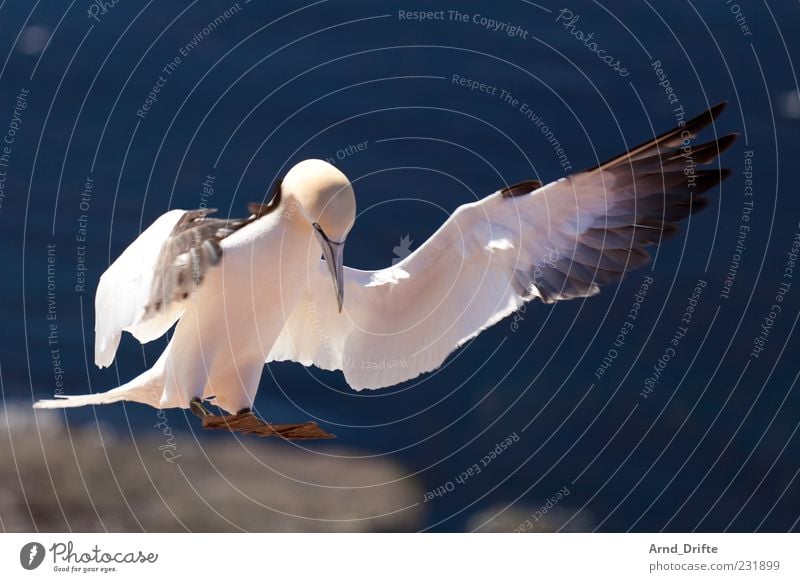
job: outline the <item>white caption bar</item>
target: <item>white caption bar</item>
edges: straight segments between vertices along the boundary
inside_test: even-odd
[[[532,580],[575,579],[579,576],[619,581],[664,580],[800,580],[800,537],[792,534],[469,534],[56,534],[3,534],[0,538],[0,567],[5,579],[22,580],[78,579],[89,576],[96,580],[163,580],[172,575],[187,580],[189,576],[224,578],[262,573],[266,579],[303,577],[331,581],[434,579],[436,575],[458,580],[500,579],[505,580]]]

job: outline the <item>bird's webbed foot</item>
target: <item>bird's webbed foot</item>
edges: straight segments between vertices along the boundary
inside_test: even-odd
[[[203,401],[199,398],[193,398],[190,402],[189,408],[192,413],[197,417],[202,419],[208,417],[213,416],[213,414],[204,406]]]
[[[211,414],[198,399],[194,399],[190,404],[190,408],[194,414],[200,417],[204,428],[208,430],[226,430],[230,432],[240,432],[246,434],[254,434],[261,437],[275,436],[290,440],[330,439],[336,436],[319,427],[316,422],[311,421],[299,424],[277,424],[269,423],[259,418],[248,408],[240,410],[237,414],[220,416]]]

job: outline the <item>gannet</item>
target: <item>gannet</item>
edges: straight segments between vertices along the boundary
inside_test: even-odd
[[[117,258],[100,279],[96,294],[95,363],[102,368],[111,365],[124,330],[143,343],[159,338],[178,322],[167,347],[152,367],[128,383],[106,392],[38,401],[35,408],[73,407],[131,400],[158,408],[188,408],[203,419],[203,426],[289,438],[326,438],[332,436],[314,423],[274,426],[251,413],[264,363],[287,360],[327,370],[341,370],[349,386],[356,390],[388,387],[437,369],[454,350],[535,298],[545,303],[591,296],[650,259],[646,246],[655,245],[677,233],[677,223],[707,205],[706,193],[730,173],[727,169],[696,167],[714,161],[738,136],[734,133],[696,146],[697,133],[714,122],[725,106],[723,102],[687,122],[597,166],[543,185],[535,179],[507,186],[478,201],[461,205],[429,239],[406,258],[387,268],[368,272],[343,266],[345,240],[355,221],[356,205],[352,184],[337,167],[315,158],[297,163],[277,185],[270,203],[249,205],[250,216],[242,219],[213,218],[214,210],[170,210],[156,220]],[[213,415],[204,404],[211,403],[229,414]]]

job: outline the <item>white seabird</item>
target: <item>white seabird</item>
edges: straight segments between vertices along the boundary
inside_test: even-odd
[[[686,123],[600,165],[541,186],[537,181],[525,181],[458,208],[426,242],[399,263],[378,271],[364,271],[343,267],[344,242],[355,220],[356,205],[352,185],[341,171],[321,160],[300,161],[278,184],[270,204],[250,204],[251,217],[237,220],[210,217],[214,210],[170,210],[145,230],[102,275],[96,292],[95,363],[102,368],[111,365],[124,330],[143,343],[157,339],[178,322],[171,340],[153,367],[124,385],[107,392],[38,401],[35,408],[52,408],[134,401],[160,408],[189,408],[203,419],[203,426],[293,438],[332,437],[313,423],[271,426],[250,413],[265,362],[289,360],[328,370],[341,370],[348,384],[355,390],[385,388],[439,368],[452,351],[536,297],[546,303],[592,295],[650,259],[644,248],[677,233],[676,223],[707,204],[703,194],[729,175],[729,169],[696,169],[715,160],[736,139],[736,133],[699,145],[692,144],[698,132],[713,122],[725,106],[723,102]],[[207,411],[202,402],[209,401],[231,414],[218,417]]]

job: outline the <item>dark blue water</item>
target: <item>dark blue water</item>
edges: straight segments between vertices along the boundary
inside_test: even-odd
[[[797,78],[791,62],[798,57],[799,11],[792,3],[723,2],[599,4],[574,0],[563,14],[561,4],[381,2],[270,2],[120,3],[102,10],[86,1],[32,5],[18,0],[0,3],[0,139],[13,129],[0,201],[3,271],[0,300],[3,331],[1,359],[4,398],[29,400],[51,396],[60,380],[68,394],[111,388],[151,364],[166,344],[164,338],[144,347],[125,337],[115,367],[101,371],[92,366],[93,293],[99,275],[141,229],[169,208],[218,207],[223,214],[240,215],[250,200],[261,200],[277,176],[304,157],[330,158],[355,182],[360,215],[349,240],[347,264],[372,269],[390,264],[403,235],[416,247],[459,205],[525,178],[551,179],[590,166],[675,125],[678,106],[690,116],[723,99],[730,102],[715,131],[743,134],[722,160],[734,173],[651,266],[589,300],[529,306],[515,332],[507,319],[462,349],[434,376],[383,391],[355,394],[339,375],[286,363],[267,367],[257,405],[263,415],[285,422],[316,417],[346,444],[374,454],[389,454],[433,490],[473,466],[511,433],[520,438],[476,475],[428,504],[427,528],[460,531],[479,510],[510,506],[524,517],[566,486],[570,491],[560,524],[577,515],[599,531],[798,530],[800,457],[797,318],[800,281],[789,254],[800,227]],[[705,283],[690,324],[654,387],[645,383],[668,349],[698,280]],[[97,408],[97,416],[113,423],[151,424],[153,411],[135,405]],[[619,348],[614,343],[646,276],[653,278],[635,324]],[[399,11],[444,10],[441,20],[412,21]],[[453,83],[453,75],[487,84],[484,92]],[[74,422],[94,420],[93,411],[69,412]],[[551,140],[525,112],[535,113],[552,132]],[[48,256],[53,257],[52,294],[48,303]],[[168,413],[175,427],[186,423],[181,411]],[[614,348],[608,369],[599,378],[594,374]],[[161,76],[157,99],[142,109]],[[208,176],[213,176],[213,194],[202,194]]]

